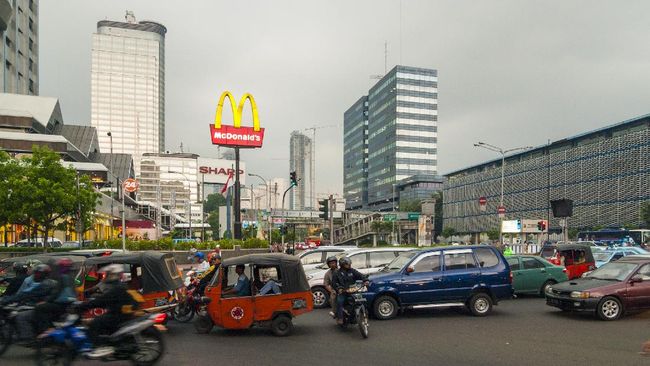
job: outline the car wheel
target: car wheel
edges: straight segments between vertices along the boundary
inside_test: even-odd
[[[546,292],[548,288],[557,283],[556,281],[552,280],[547,280],[542,286],[540,290],[540,296],[545,297]]]
[[[291,333],[293,329],[293,325],[290,317],[286,315],[279,315],[272,321],[271,328],[273,334],[277,336],[287,336]]]
[[[314,308],[325,308],[329,303],[329,295],[326,289],[325,289],[321,287],[317,287],[313,289],[312,290],[313,302]]]
[[[623,311],[622,304],[618,299],[614,297],[609,296],[603,298],[599,303],[596,312],[598,316],[601,320],[605,320],[609,321],[618,319],[621,315]]]
[[[398,310],[398,303],[393,297],[385,295],[380,297],[374,302],[373,311],[375,317],[380,320],[386,320],[394,318],[397,314]]]
[[[491,312],[492,308],[492,301],[489,295],[485,293],[477,293],[470,298],[468,305],[469,309],[474,316],[486,316]]]

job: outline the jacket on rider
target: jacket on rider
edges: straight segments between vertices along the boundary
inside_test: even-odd
[[[337,292],[341,289],[346,289],[355,284],[359,280],[363,281],[367,280],[367,276],[352,268],[344,269],[346,268],[339,268],[334,274],[333,279],[332,286]]]
[[[16,294],[17,293],[27,277],[29,277],[25,274],[18,274],[13,278],[7,281],[8,285],[5,291],[2,296],[4,297],[8,297]]]
[[[107,314],[118,315],[129,315],[137,308],[138,303],[128,291],[126,285],[119,281],[107,282],[103,292],[80,306],[80,310],[83,310],[95,308],[102,308],[106,309]]]

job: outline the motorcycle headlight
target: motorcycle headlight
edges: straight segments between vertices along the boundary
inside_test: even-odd
[[[571,298],[577,298],[584,299],[589,298],[589,292],[579,291],[572,291],[570,295]]]

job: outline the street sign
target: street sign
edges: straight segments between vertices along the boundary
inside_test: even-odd
[[[383,221],[396,221],[397,219],[397,215],[395,214],[386,214],[384,215],[383,216]]]
[[[504,218],[506,213],[506,209],[505,206],[499,206],[497,210],[498,216],[500,218]]]
[[[522,224],[521,220],[503,220],[502,223],[501,232],[504,233],[521,233],[522,231]]]
[[[408,213],[408,217],[407,215],[409,221],[415,221],[419,220],[420,214],[421,213]]]
[[[123,187],[124,191],[131,193],[137,191],[140,185],[138,181],[134,179],[130,178],[127,178],[123,183]]]

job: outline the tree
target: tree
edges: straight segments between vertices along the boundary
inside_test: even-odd
[[[85,175],[79,177],[79,183],[77,188],[74,192],[76,196],[76,202],[75,213],[71,217],[70,222],[72,226],[71,229],[78,232],[82,235],[78,239],[81,244],[82,242],[83,234],[92,229],[94,222],[94,211],[100,199],[100,194],[93,189],[92,182],[89,176]]]
[[[648,228],[650,228],[650,201],[649,201],[642,203],[641,210],[641,221],[645,224],[644,226]]]
[[[94,210],[98,198],[94,194],[92,184],[83,186],[79,185],[79,194],[77,194],[77,174],[73,168],[66,168],[60,163],[60,155],[45,147],[34,146],[32,156],[23,159],[21,163],[25,164],[24,181],[20,188],[22,197],[25,198],[24,212],[28,213],[35,223],[35,228],[43,233],[43,242],[47,244],[50,231],[54,228],[56,221],[66,217],[75,215],[80,204],[86,206],[86,210],[90,212]],[[83,203],[78,198],[84,196]]]
[[[497,240],[499,237],[500,233],[498,229],[489,229],[486,234],[490,240]]]
[[[435,211],[433,227],[434,227],[434,232],[438,233],[442,233],[443,225],[443,191],[437,191],[439,192],[433,193],[432,198],[436,200],[435,207]]]
[[[204,203],[204,213],[209,213],[219,209],[219,207],[222,206],[226,205],[226,199],[219,193],[212,193],[214,194],[209,194],[205,202]]]
[[[376,232],[378,236],[383,237],[384,234],[392,231],[392,229],[393,223],[388,221],[373,221],[371,224],[371,229],[375,232]]]
[[[444,238],[448,238],[453,236],[457,234],[457,232],[454,228],[450,227],[446,227],[442,230],[441,234]]]
[[[0,177],[3,177],[0,180],[0,227],[5,227],[3,242],[6,247],[8,244],[8,235],[6,226],[22,215],[19,211],[21,208],[20,200],[17,196],[17,189],[21,183],[23,172],[22,166],[16,160],[11,158],[6,152],[0,151]]]
[[[420,200],[409,200],[408,201],[400,202],[399,207],[399,211],[404,212],[421,212],[422,205]]]
[[[217,210],[213,210],[215,211],[210,212],[207,218],[207,221],[211,228],[212,232],[212,237],[214,240],[218,240],[220,231],[219,228],[220,228],[219,219],[219,211]]]

